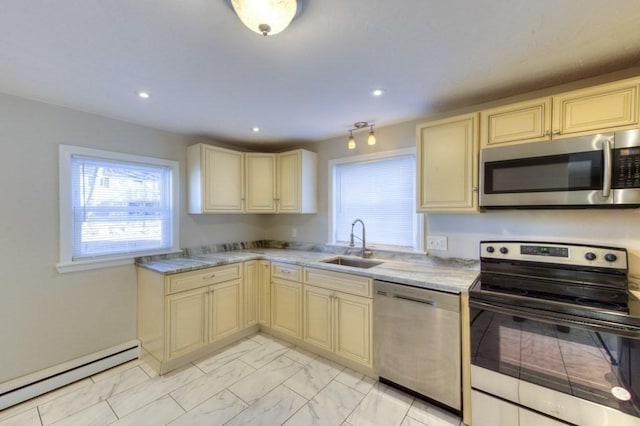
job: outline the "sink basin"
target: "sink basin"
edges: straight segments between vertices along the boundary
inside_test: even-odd
[[[383,262],[371,260],[356,258],[338,256],[340,257],[337,257],[321,261],[323,263],[327,263],[345,266],[367,269],[383,263]]]

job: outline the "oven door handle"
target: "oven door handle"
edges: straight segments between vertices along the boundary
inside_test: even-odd
[[[515,309],[492,303],[481,302],[470,299],[469,306],[488,311],[541,322],[557,325],[565,325],[577,327],[597,332],[602,332],[614,334],[634,339],[640,339],[640,328],[627,325],[606,323],[595,320],[584,320],[559,314],[550,313],[548,312],[532,311],[525,308]]]

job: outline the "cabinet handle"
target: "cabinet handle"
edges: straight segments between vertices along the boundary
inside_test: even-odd
[[[478,192],[479,190],[480,189],[476,186],[477,187],[473,187],[472,190],[474,192]]]
[[[215,276],[215,274],[210,274],[212,275],[208,275],[202,276],[203,281],[204,280],[212,278],[216,277]]]
[[[550,136],[551,134],[550,130],[546,130],[544,134],[544,136]]]
[[[291,273],[291,271],[285,270],[281,270],[281,273],[288,275],[292,274]]]

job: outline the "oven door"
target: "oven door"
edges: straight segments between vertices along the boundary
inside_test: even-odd
[[[613,144],[613,133],[592,136],[552,141],[483,149],[480,158],[480,176],[481,182],[480,205],[484,207],[511,207],[611,205],[614,199],[611,189],[611,179]]]
[[[491,388],[501,377],[510,376],[503,383],[516,383],[512,393],[513,398],[507,395],[495,395],[505,399],[518,399],[513,402],[571,423],[582,424],[615,424],[602,421],[598,416],[610,422],[612,417],[632,419],[634,423],[640,420],[640,331],[625,327],[604,326],[563,316],[475,300],[470,300],[471,317],[472,386],[480,391],[496,394],[496,390]],[[481,376],[495,373],[495,379],[485,379],[483,385]],[[597,404],[602,410],[594,410],[594,405],[585,401]],[[575,417],[587,415],[590,419]],[[589,409],[576,409],[583,406]]]

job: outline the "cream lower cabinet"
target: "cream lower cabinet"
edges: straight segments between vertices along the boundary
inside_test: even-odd
[[[417,210],[421,212],[438,212],[465,213],[478,211],[478,114],[474,113],[422,124],[417,126],[417,173],[418,203]]]
[[[246,326],[244,318],[243,281],[243,263],[237,263],[194,271],[168,275],[154,272],[141,267],[137,267],[138,309],[137,334],[143,350],[143,354],[161,375],[235,340],[256,331],[258,325]]]
[[[298,339],[302,338],[302,284],[297,282],[281,280],[273,278],[271,285],[271,328],[276,331]]]
[[[244,287],[244,308],[245,326],[251,326],[257,324],[270,327],[270,302],[271,298],[270,283],[270,262],[265,260],[256,260],[244,262]]]
[[[303,293],[304,307],[303,339],[307,343],[369,368],[373,366],[372,353],[372,315],[373,305],[371,289],[372,280],[368,278],[341,273],[310,268],[305,268]]]
[[[304,285],[304,341],[366,366],[372,366],[371,351],[372,341],[371,343],[372,300],[367,298],[355,296],[318,287]]]
[[[167,297],[168,338],[167,359],[173,359],[179,357],[202,347],[208,343],[207,338],[207,302],[208,288],[203,290],[196,290],[183,292],[168,296]]]
[[[235,280],[215,285],[211,287],[208,294],[209,342],[214,342],[240,331],[243,327],[243,317],[242,284],[241,280]]]

